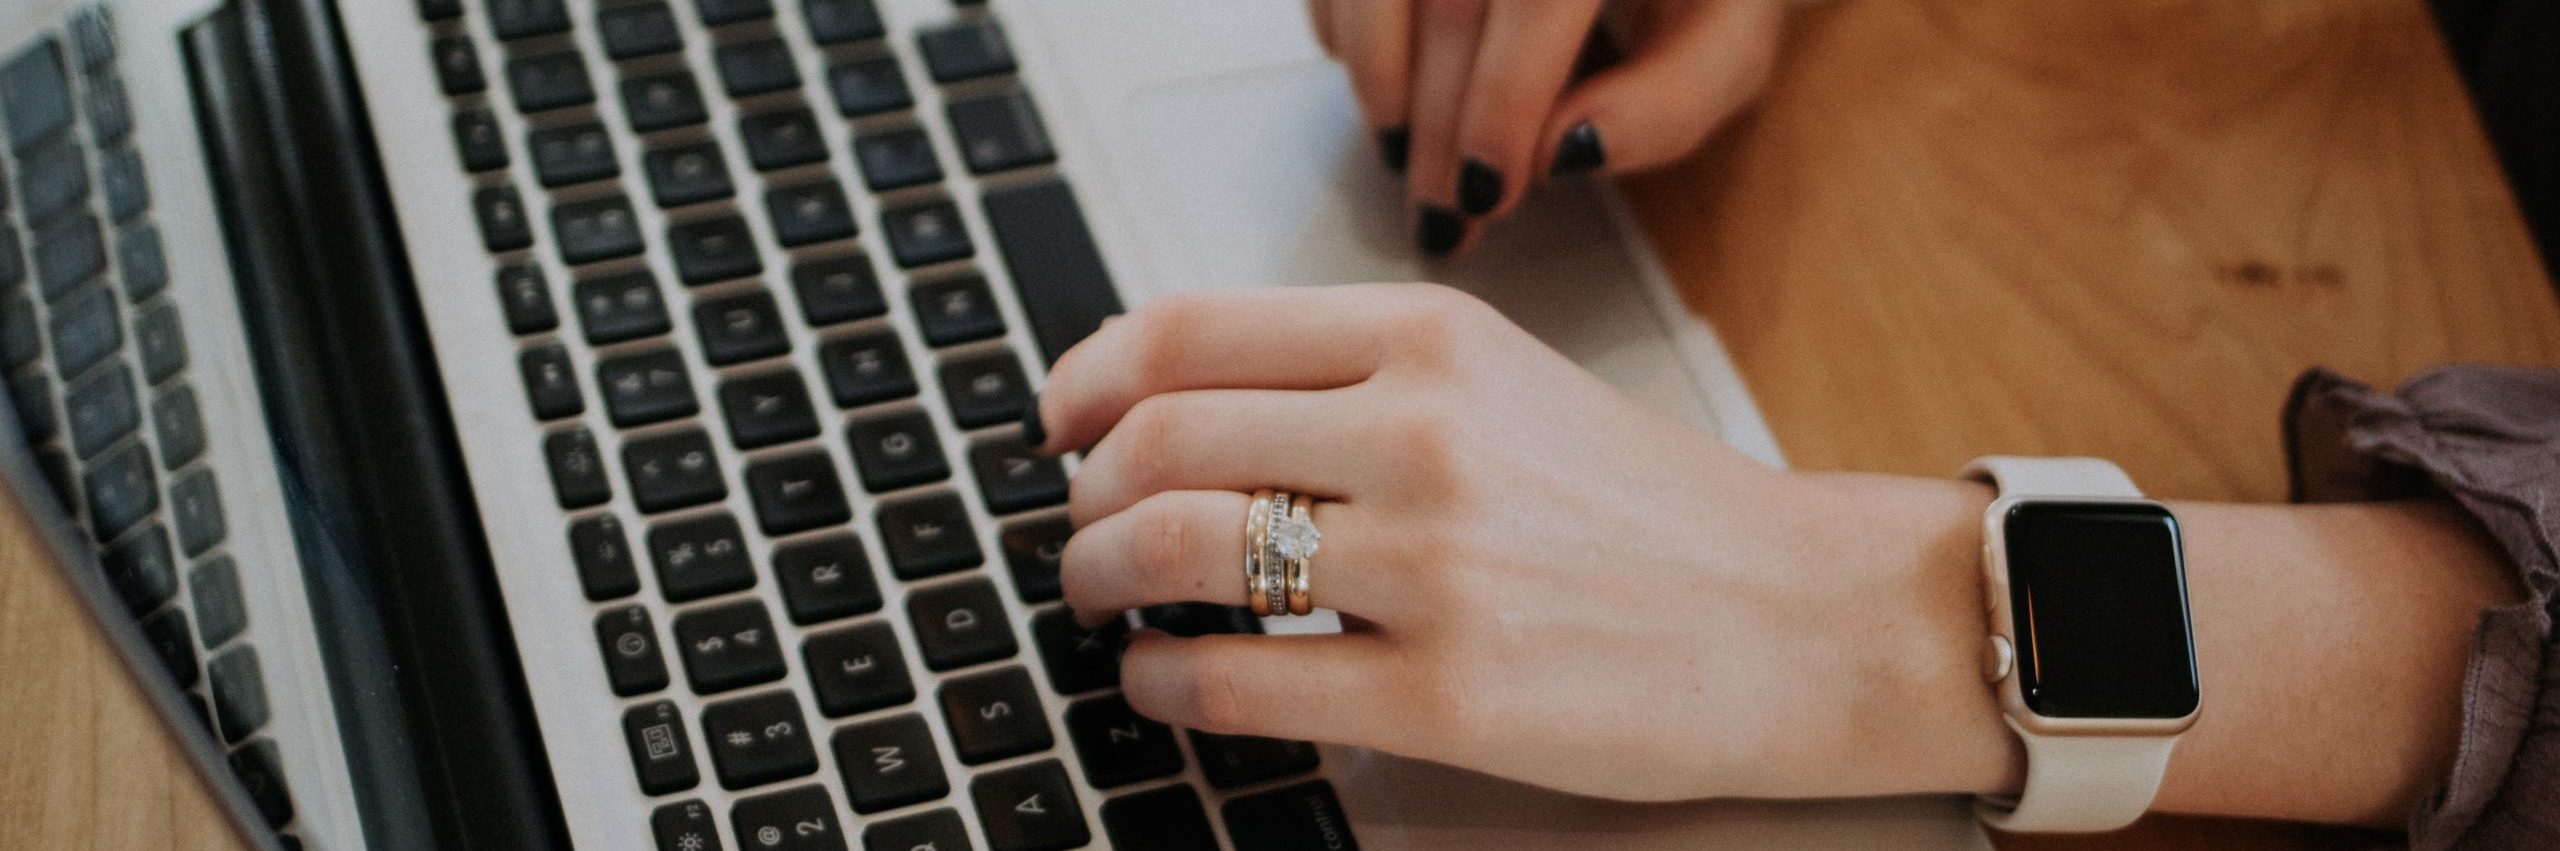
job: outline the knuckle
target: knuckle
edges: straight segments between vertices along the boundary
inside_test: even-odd
[[[1133,559],[1144,580],[1157,587],[1188,587],[1184,578],[1192,573],[1188,568],[1193,562],[1199,546],[1197,525],[1190,514],[1174,501],[1161,498],[1149,498],[1136,518],[1136,545]]]
[[[1129,315],[1133,334],[1138,342],[1134,368],[1148,386],[1161,387],[1173,383],[1188,367],[1191,334],[1198,328],[1203,309],[1199,297],[1190,295],[1178,295],[1154,302]]]
[[[1182,670],[1183,684],[1177,691],[1183,712],[1192,726],[1214,732],[1233,733],[1242,732],[1249,717],[1250,703],[1244,692],[1243,674],[1230,666],[1189,665]]]

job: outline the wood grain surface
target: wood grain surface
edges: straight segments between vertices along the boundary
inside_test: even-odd
[[[1902,0],[1852,0],[1800,14],[1767,99],[1718,143],[1686,164],[1626,182],[1653,238],[1691,301],[1722,333],[1796,466],[1943,475],[1982,452],[2089,453],[2117,459],[2152,493],[2173,498],[2269,501],[2285,495],[2276,415],[2292,377],[2315,363],[2386,384],[2438,363],[2467,360],[2560,364],[2560,310],[2420,0]],[[237,848],[130,681],[33,546],[13,506],[0,505],[0,782],[0,846],[63,848]],[[2299,826],[2157,817],[2123,833],[2089,838],[2003,838],[2007,850],[2286,849],[2311,846]]]

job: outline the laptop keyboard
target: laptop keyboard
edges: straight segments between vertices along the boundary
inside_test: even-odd
[[[169,278],[135,135],[136,123],[119,70],[115,29],[104,7],[90,6],[0,61],[0,126],[5,126],[5,155],[0,155],[0,370],[35,457],[63,507],[98,542],[106,578],[207,728],[229,748],[229,760],[270,825],[287,829],[295,818],[275,742],[265,736],[271,712],[257,649],[245,638],[250,622],[241,576],[261,566],[237,563],[225,547],[230,516],[192,381],[185,319],[165,288]]]
[[[424,48],[450,105],[455,169],[472,181],[469,214],[500,270],[490,291],[517,346],[526,414],[538,421],[552,494],[570,517],[562,531],[632,761],[624,783],[651,800],[647,827],[660,849],[895,849],[1220,848],[1208,801],[1238,849],[1352,848],[1311,744],[1178,732],[1135,714],[1116,691],[1123,624],[1085,631],[1060,604],[1056,557],[1068,533],[1066,467],[1027,449],[1015,423],[1029,395],[1028,369],[1047,365],[1120,306],[998,16],[972,3],[922,31],[893,31],[869,0],[486,0],[419,0]],[[1145,622],[1182,635],[1260,631],[1259,621],[1235,608],[1186,604],[1143,612]],[[974,235],[950,186],[972,180],[988,232]],[[1011,284],[1000,298],[981,264],[1001,263]],[[828,142],[830,125],[851,127],[847,150]],[[1008,301],[1027,328],[1009,334]]]

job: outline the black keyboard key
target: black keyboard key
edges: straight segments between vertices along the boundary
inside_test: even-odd
[[[1231,788],[1313,771],[1317,768],[1319,759],[1315,746],[1307,742],[1248,736],[1233,736],[1191,731],[1193,749],[1209,782],[1217,788]]]
[[[760,600],[750,599],[679,615],[675,622],[676,642],[693,691],[707,695],[778,680],[785,674],[785,665],[768,615]]]
[[[49,447],[42,447],[35,451],[37,465],[58,506],[67,512],[73,510],[77,500],[78,481],[73,472],[72,463],[66,454]]]
[[[664,2],[646,2],[607,7],[597,12],[597,25],[608,56],[618,61],[679,51],[683,45],[682,35],[672,12]]]
[[[972,848],[965,826],[958,812],[949,808],[942,808],[872,824],[864,833],[864,851],[955,851]]]
[[[701,337],[705,359],[715,367],[776,356],[787,352],[790,347],[777,306],[769,294],[761,290],[752,290],[722,297],[705,299],[696,303],[694,315],[695,325]]]
[[[64,408],[75,453],[84,458],[94,456],[117,440],[137,429],[141,417],[130,370],[119,361],[71,383],[64,401]]]
[[[651,615],[644,606],[633,605],[608,611],[597,617],[595,630],[611,687],[615,695],[627,697],[657,691],[668,686],[669,677]]]
[[[975,566],[984,561],[965,508],[956,494],[942,493],[885,503],[877,511],[881,538],[894,575],[903,580],[915,580]]]
[[[726,498],[727,490],[723,475],[709,439],[699,430],[688,430],[660,436],[627,441],[623,447],[624,465],[631,480],[636,502],[644,513],[655,513],[693,506]]]
[[[833,44],[878,38],[884,34],[883,24],[872,0],[804,0],[803,7],[811,37],[818,44]]]
[[[22,151],[20,156],[21,202],[25,221],[31,223],[47,222],[65,210],[79,209],[76,204],[87,197],[90,188],[86,160],[82,150],[71,138],[63,137],[42,144],[35,151]]]
[[[198,556],[227,536],[227,524],[214,474],[210,469],[199,467],[172,477],[169,487],[169,504],[180,550],[190,557]]]
[[[176,306],[173,302],[162,301],[139,310],[134,320],[135,349],[147,384],[155,384],[165,381],[187,365],[188,359],[187,349]]]
[[[118,239],[118,265],[129,301],[138,303],[158,293],[167,282],[167,271],[160,236],[155,226],[145,223],[124,230]]]
[[[1141,610],[1141,618],[1146,625],[1179,637],[1195,637],[1214,634],[1258,634],[1262,632],[1261,623],[1247,608],[1203,603],[1178,603],[1148,607]]]
[[[858,541],[850,535],[839,534],[775,547],[773,568],[782,586],[786,607],[795,623],[810,624],[875,611],[883,604],[866,556]]]
[[[879,315],[886,311],[885,300],[868,257],[857,254],[800,262],[792,271],[792,281],[804,317],[810,325],[819,326],[847,322]]]
[[[1100,809],[1105,835],[1117,851],[1218,851],[1219,847],[1197,793],[1189,785],[1174,785],[1107,800]],[[1314,851],[1322,851],[1323,846],[1313,846]]]
[[[512,264],[500,268],[494,277],[500,303],[510,331],[518,335],[528,335],[548,331],[556,327],[558,320],[547,281],[540,267],[530,264]],[[600,304],[606,317],[613,317],[615,304],[610,301]],[[650,301],[654,304],[654,289],[652,285]],[[581,293],[587,289],[582,284]]]
[[[699,783],[699,771],[678,709],[673,703],[663,700],[630,708],[623,717],[624,732],[641,788],[646,793],[656,795],[691,789]]]
[[[698,411],[698,405],[682,355],[673,349],[658,349],[602,359],[597,366],[597,380],[611,421],[618,427],[629,428],[692,415]]]
[[[1065,719],[1069,737],[1075,747],[1088,782],[1098,788],[1108,788],[1177,774],[1184,766],[1172,728],[1137,714],[1122,696],[1116,694],[1087,699],[1069,706]]]
[[[1017,666],[946,681],[940,690],[940,701],[957,753],[963,764],[975,765],[1048,749],[1054,743],[1047,716],[1028,673]],[[991,626],[1004,629],[1000,620]]]
[[[116,56],[116,42],[113,22],[104,6],[91,5],[80,9],[74,13],[69,22],[73,48],[78,67],[87,74],[101,73]]]
[[[621,95],[625,112],[635,132],[643,133],[700,124],[707,120],[707,114],[698,85],[690,73],[681,70],[662,74],[627,79],[621,83]]]
[[[905,714],[846,727],[837,732],[831,742],[854,812],[865,815],[943,798],[950,790],[932,735],[921,715]]]
[[[173,550],[164,528],[154,522],[114,541],[100,555],[103,572],[129,610],[136,615],[153,610],[176,594],[178,583]]]
[[[153,423],[164,468],[175,469],[195,459],[205,448],[201,414],[196,396],[189,386],[179,385],[162,393],[154,403],[152,411]]]
[[[811,635],[802,650],[819,709],[829,717],[841,717],[913,702],[916,692],[893,630],[886,622],[874,622]]]
[[[651,831],[656,851],[723,851],[716,824],[709,807],[697,800],[687,800],[660,806],[651,815]]]
[[[750,449],[814,437],[819,431],[816,416],[798,373],[786,369],[728,380],[721,385],[719,396],[733,442],[739,449]]]
[[[1060,561],[1065,543],[1073,531],[1072,526],[1064,516],[1010,523],[1000,531],[999,539],[1019,596],[1026,602],[1035,603],[1060,599],[1062,592],[1059,577]]]
[[[148,209],[150,198],[147,180],[138,152],[130,147],[123,147],[101,156],[99,182],[111,222],[129,223]]]
[[[0,228],[0,289],[11,289],[24,281],[26,273],[26,257],[14,228]],[[0,178],[0,208],[6,208],[6,178]]]
[[[983,277],[973,274],[915,285],[910,295],[920,327],[929,345],[947,346],[1001,335],[1004,330],[1004,321]]]
[[[627,535],[619,519],[610,513],[577,520],[570,525],[567,538],[583,592],[590,601],[602,601],[624,597],[637,593],[640,587]]]
[[[477,93],[486,89],[486,81],[475,48],[468,36],[456,35],[436,39],[431,45],[430,49],[441,89],[448,97]]]
[[[939,375],[947,406],[957,424],[964,429],[974,429],[1019,420],[1031,396],[1020,362],[1009,349],[947,359],[940,368]]]
[[[228,555],[218,555],[197,565],[189,572],[187,583],[197,619],[198,633],[205,648],[218,647],[243,631],[248,622],[244,596],[238,582],[236,566]]]
[[[42,291],[50,296],[61,293],[98,275],[105,267],[104,235],[97,218],[85,211],[36,227],[32,235],[34,268]]]
[[[448,20],[460,16],[463,11],[461,0],[416,0],[421,20],[432,21]]]
[[[916,393],[917,385],[900,343],[893,332],[881,331],[821,343],[819,360],[832,396],[839,407],[849,408],[909,397]]]
[[[724,788],[736,790],[814,773],[819,766],[797,703],[792,691],[782,690],[710,704],[702,712],[702,724],[715,769]]]
[[[763,533],[776,537],[822,527],[842,525],[851,519],[851,511],[829,455],[823,450],[812,450],[752,462],[746,469],[748,491]]]
[[[565,348],[556,343],[525,350],[519,355],[519,369],[526,386],[531,408],[537,420],[550,420],[575,416],[584,412],[583,396],[576,377],[576,371]]]
[[[965,258],[974,254],[974,246],[954,205],[948,199],[935,199],[892,208],[882,212],[883,226],[894,258],[901,267],[911,268]]]
[[[756,579],[742,532],[734,519],[725,513],[662,524],[648,531],[648,545],[662,595],[670,602],[680,603],[752,587]]]
[[[918,43],[929,71],[937,82],[948,83],[1014,71],[1015,62],[1001,27],[993,20],[982,19],[959,23],[921,32],[918,36]]]
[[[511,160],[503,135],[494,116],[486,109],[473,109],[456,114],[452,121],[452,133],[465,170],[475,173],[506,169]]]
[[[254,648],[246,645],[239,645],[212,658],[206,667],[210,682],[209,690],[222,734],[226,741],[238,741],[265,724],[270,714],[259,661]]]
[[[993,584],[979,579],[912,592],[906,606],[927,667],[937,672],[1013,656],[1019,649]]]
[[[1238,851],[1307,851],[1314,848],[1329,851],[1358,851],[1342,806],[1329,782],[1318,780],[1227,801],[1222,814]]]
[[[575,265],[637,255],[644,247],[637,221],[626,198],[616,195],[603,198],[554,206],[551,212],[552,227],[564,263]]]
[[[473,206],[485,248],[492,253],[520,250],[532,244],[533,236],[526,212],[517,191],[511,186],[481,187],[473,193]]]
[[[714,60],[725,89],[733,97],[742,98],[798,87],[800,78],[787,45],[778,39],[764,39],[750,42],[720,45],[716,50]]]
[[[1128,632],[1126,620],[1115,618],[1098,629],[1086,629],[1076,623],[1071,612],[1063,608],[1054,608],[1033,616],[1032,635],[1054,688],[1061,694],[1071,694],[1119,684],[1119,654]]]
[[[534,130],[529,137],[528,145],[539,182],[547,189],[618,177],[620,172],[611,138],[600,123],[588,123]]]
[[[716,142],[705,141],[651,152],[644,156],[646,174],[655,200],[661,207],[668,208],[732,197],[734,190],[724,159]]]
[[[745,21],[766,19],[772,17],[772,9],[769,0],[694,0],[699,14],[705,26],[718,26]]]
[[[766,207],[777,241],[788,248],[824,241],[848,238],[856,234],[856,224],[850,204],[842,190],[833,180],[820,180],[815,182],[771,189],[766,196]]]
[[[1124,311],[1070,189],[1063,182],[1046,181],[989,192],[983,196],[983,207],[1026,319],[1047,363],[1053,364],[1066,350],[1097,329],[1104,318]]]
[[[831,66],[829,74],[830,87],[840,114],[846,117],[859,117],[911,107],[914,101],[894,56],[883,55],[870,58],[849,61]]]
[[[944,176],[929,137],[920,126],[907,125],[861,134],[854,141],[854,151],[868,187],[877,193],[906,187],[940,182]]]
[[[1052,162],[1055,158],[1055,151],[1035,108],[1026,92],[1017,88],[1002,93],[948,104],[946,113],[964,158],[973,173],[985,174]]]
[[[52,384],[45,372],[29,370],[8,378],[8,390],[21,427],[30,441],[37,442],[49,439],[60,427],[54,412]]]
[[[813,785],[740,800],[731,812],[732,827],[742,845],[756,851],[845,851],[846,841],[837,822],[833,802],[824,787]]]
[[[89,123],[89,137],[92,144],[98,146],[112,145],[123,141],[133,130],[131,106],[126,88],[119,78],[112,76],[91,77],[84,89],[82,100],[83,110]]]
[[[572,295],[588,343],[598,346],[667,333],[671,326],[655,278],[646,270],[578,281]]]
[[[4,372],[32,362],[42,353],[42,334],[32,298],[27,293],[0,293],[0,372]]]
[[[557,34],[568,31],[570,18],[561,0],[487,0],[487,7],[492,27],[497,37],[504,40],[512,40]]]
[[[59,40],[49,35],[37,39],[29,46],[0,66],[0,119],[5,119],[10,141],[15,149],[23,151],[39,141],[69,127],[73,119],[69,83]]]
[[[611,492],[602,460],[592,435],[583,427],[550,434],[545,440],[546,465],[554,486],[556,498],[562,508],[572,509],[601,504],[610,498]]]
[[[982,775],[971,782],[971,794],[991,851],[1058,851],[1085,846],[1092,838],[1072,785],[1060,763],[1050,760]]]
[[[744,220],[734,215],[671,226],[669,236],[670,246],[680,280],[689,286],[760,274],[762,267],[755,243]]]
[[[228,760],[230,767],[260,814],[272,828],[281,828],[293,819],[294,809],[278,752],[273,741],[261,739],[232,752]]]
[[[950,471],[930,420],[922,411],[910,411],[878,415],[854,420],[846,427],[846,437],[852,448],[855,465],[867,491],[879,493],[949,478]]]
[[[1007,514],[1064,503],[1068,496],[1068,480],[1062,465],[1056,458],[1042,456],[1026,445],[1020,437],[1010,435],[983,440],[970,448],[970,461],[984,502],[991,514]]]
[[[109,451],[84,469],[82,485],[86,495],[90,527],[94,537],[102,541],[111,540],[143,519],[159,506],[156,477],[145,449],[139,442],[127,442],[120,447]]]
[[[524,113],[535,113],[554,109],[591,104],[594,100],[594,93],[582,56],[573,51],[545,55],[510,59],[507,64],[507,77],[517,108]]]
[[[814,116],[808,108],[795,106],[791,108],[745,116],[740,120],[739,129],[753,167],[759,171],[771,171],[824,161],[829,156],[826,141],[816,124]]]

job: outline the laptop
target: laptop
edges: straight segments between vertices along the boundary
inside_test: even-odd
[[[1055,572],[1072,461],[1030,456],[1015,420],[1048,363],[1113,312],[1195,288],[1430,278],[1473,291],[1608,381],[1773,465],[1779,453],[1712,333],[1681,305],[1615,196],[1601,183],[1543,188],[1469,258],[1431,265],[1414,256],[1401,200],[1293,0],[995,0],[21,0],[0,11],[0,371],[7,379],[0,470],[233,819],[268,847],[727,849],[1550,848],[1607,841],[1631,848],[1984,847],[1961,800],[1631,805],[1582,799],[1369,751],[1173,730],[1138,716],[1116,695],[1116,633],[1140,622],[1191,635],[1267,628],[1229,606],[1165,606],[1091,632],[1065,617]]]

